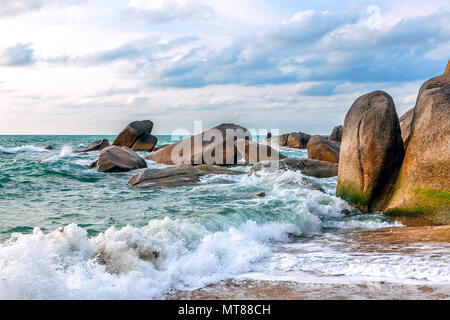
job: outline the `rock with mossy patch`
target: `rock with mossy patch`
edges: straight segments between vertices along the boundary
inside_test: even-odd
[[[393,190],[393,193],[385,212],[394,216],[407,216],[418,217],[431,224],[450,224],[450,75],[437,76],[427,81],[421,86],[415,108],[411,133],[402,166]]]
[[[360,97],[354,102],[345,118],[340,154],[339,170],[336,194],[364,211],[382,211],[390,194],[391,189],[402,163],[404,155],[404,149],[399,122],[393,99],[386,93],[382,91],[375,91]]]

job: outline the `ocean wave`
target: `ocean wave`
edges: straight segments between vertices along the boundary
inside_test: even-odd
[[[26,145],[22,146],[13,148],[5,148],[1,146],[0,147],[0,153],[8,154],[12,154],[30,152],[48,152],[50,151],[43,148],[34,146],[35,145]]]
[[[94,238],[89,238],[85,230],[73,224],[46,234],[36,228],[31,235],[15,234],[13,238],[0,247],[0,299],[118,299],[159,298],[171,290],[195,289],[252,270],[253,266],[271,253],[270,243],[287,242],[290,234],[301,235],[302,226],[279,222],[259,225],[253,221],[248,221],[238,227],[230,227],[222,231],[211,232],[200,224],[187,221],[165,218],[150,221],[148,225],[142,228],[127,226],[119,230],[112,228]]]

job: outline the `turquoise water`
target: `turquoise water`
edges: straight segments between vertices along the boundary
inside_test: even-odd
[[[98,139],[106,138],[112,141],[115,136],[0,136],[0,280],[0,298],[25,299],[47,299],[160,298],[175,290],[190,290],[231,278],[261,276],[269,279],[291,274],[293,281],[342,279],[343,274],[348,281],[368,281],[373,278],[389,281],[434,281],[450,284],[447,259],[448,253],[425,259],[419,256],[404,254],[392,260],[392,264],[380,263],[386,256],[361,257],[358,252],[348,251],[338,240],[344,233],[402,225],[379,214],[363,214],[353,210],[351,215],[345,215],[343,210],[352,210],[348,204],[335,196],[336,178],[317,179],[325,192],[309,189],[299,172],[262,172],[258,175],[226,176],[205,176],[200,186],[148,191],[135,189],[126,185],[127,180],[139,171],[111,174],[101,173],[87,166],[98,158],[99,152],[82,155],[72,153]],[[306,150],[281,150],[286,155],[297,158],[306,157]],[[170,136],[159,136],[159,145],[174,142]],[[255,198],[254,193],[261,191],[267,193],[265,198]],[[149,168],[160,168],[165,166],[148,161]],[[56,149],[48,152],[40,147],[51,144]],[[296,246],[297,251],[287,250],[285,246]],[[248,171],[244,166],[233,170]]]

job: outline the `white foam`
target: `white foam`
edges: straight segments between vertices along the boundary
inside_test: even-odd
[[[21,153],[30,152],[48,152],[50,151],[43,148],[37,147],[33,145],[26,145],[22,146],[13,148],[5,148],[1,146],[0,147],[0,153],[11,154]]]
[[[248,221],[236,228],[230,227],[222,231],[209,231],[201,225],[183,220],[164,219],[152,220],[146,227],[139,228],[128,226],[118,230],[112,228],[96,237],[89,239],[85,231],[73,224],[45,235],[38,228],[30,235],[15,234],[15,239],[0,247],[0,298],[25,299],[87,298],[91,299],[144,298],[159,298],[169,289],[190,289],[197,288],[252,270],[255,263],[271,254],[270,244],[274,242],[287,242],[289,234],[301,235],[303,227],[287,223],[270,223],[259,225],[252,221]]]

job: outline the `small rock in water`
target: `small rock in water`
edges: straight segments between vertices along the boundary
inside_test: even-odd
[[[265,197],[266,196],[265,192],[258,192],[254,194],[256,197]]]
[[[41,147],[46,150],[54,150],[54,147],[50,145],[46,145],[46,146]]]

